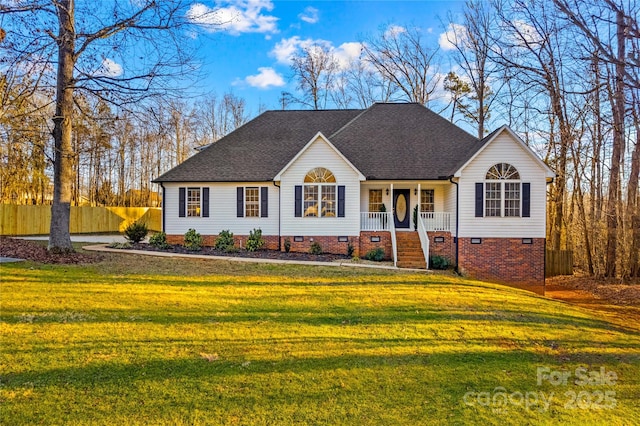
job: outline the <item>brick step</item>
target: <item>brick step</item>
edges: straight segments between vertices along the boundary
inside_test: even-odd
[[[404,262],[398,261],[397,263],[397,267],[400,268],[423,269],[426,269],[426,265],[425,262]]]

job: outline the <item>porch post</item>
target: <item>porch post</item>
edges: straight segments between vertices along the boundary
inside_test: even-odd
[[[418,219],[420,218],[421,210],[421,183],[418,183],[418,200],[417,198]]]

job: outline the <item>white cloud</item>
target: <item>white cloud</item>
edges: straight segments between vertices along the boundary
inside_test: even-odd
[[[515,43],[522,46],[526,43],[532,45],[539,44],[543,42],[543,38],[537,30],[533,26],[528,23],[521,20],[514,20],[513,23],[513,27],[517,33],[512,35]]]
[[[389,25],[384,33],[384,37],[394,38],[398,35],[402,33],[406,32],[406,28],[401,26],[395,25]]]
[[[330,41],[319,39],[301,39],[298,35],[287,39],[283,39],[275,45],[270,54],[280,63],[286,65],[290,65],[293,57],[303,49],[307,49],[317,45],[327,48],[334,56],[338,63],[340,69],[346,69],[360,56],[362,48],[362,44],[358,42],[346,42],[335,48]]]
[[[113,78],[121,76],[123,73],[123,69],[121,65],[112,60],[108,58],[104,58],[99,69],[95,73],[96,76],[103,77],[109,77]]]
[[[456,48],[456,44],[466,43],[466,27],[460,24],[450,23],[447,28],[446,32],[440,34],[438,42],[441,49],[445,51],[453,50]]]
[[[269,67],[259,67],[258,69],[259,73],[255,75],[250,75],[245,78],[245,82],[251,86],[256,87],[262,89],[268,89],[272,87],[280,87],[285,85],[285,82],[282,76],[277,73],[273,68]]]
[[[209,31],[226,31],[233,35],[238,35],[242,33],[254,32],[261,33],[277,33],[277,17],[263,13],[263,11],[269,11],[273,10],[273,3],[269,0],[230,0],[218,2],[218,7],[212,8],[201,3],[193,3],[187,12],[187,18],[191,21],[202,26]]]
[[[303,12],[298,15],[299,18],[303,21],[312,24],[318,23],[319,18],[318,14],[319,10],[313,7],[309,6],[305,8]]]
[[[342,44],[337,48],[333,49],[333,52],[336,59],[341,70],[342,69],[346,69],[350,67],[353,63],[356,60],[360,57],[363,47],[362,43],[358,42],[347,42]]]

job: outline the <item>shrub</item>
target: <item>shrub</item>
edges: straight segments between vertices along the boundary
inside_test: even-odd
[[[250,231],[249,237],[246,244],[246,250],[252,252],[257,250],[264,246],[265,242],[262,237],[262,232],[260,228]]]
[[[146,223],[136,221],[127,226],[124,231],[124,235],[127,240],[133,243],[138,243],[146,237],[148,233],[148,229]]]
[[[380,247],[376,247],[378,248],[373,249],[366,253],[365,258],[366,259],[372,261],[381,261],[383,260],[385,255],[384,250],[384,249]]]
[[[442,270],[446,269],[451,265],[448,259],[442,256],[438,255],[434,255],[430,257],[429,261],[429,265],[431,269]]]
[[[319,255],[323,253],[323,251],[321,245],[317,242],[313,242],[310,247],[309,252],[311,254],[315,255]]]
[[[159,249],[165,249],[169,247],[169,245],[167,242],[166,237],[166,233],[162,232],[160,232],[153,234],[149,239],[149,244]]]
[[[347,253],[346,253],[348,257],[352,257],[355,250],[354,246],[350,243],[349,243],[347,247]]]
[[[284,243],[284,248],[286,253],[289,253],[291,248],[291,242],[289,238],[285,238]]]
[[[231,252],[235,250],[234,243],[233,233],[228,230],[222,230],[218,235],[215,242],[215,248],[227,252]]]
[[[194,229],[190,229],[184,234],[184,247],[188,249],[188,250],[197,251],[201,250],[203,242],[202,236]]]

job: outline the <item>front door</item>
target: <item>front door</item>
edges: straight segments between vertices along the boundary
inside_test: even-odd
[[[396,228],[410,228],[410,218],[409,205],[410,189],[394,189],[393,194],[394,202],[393,200],[394,212],[394,223]]]

